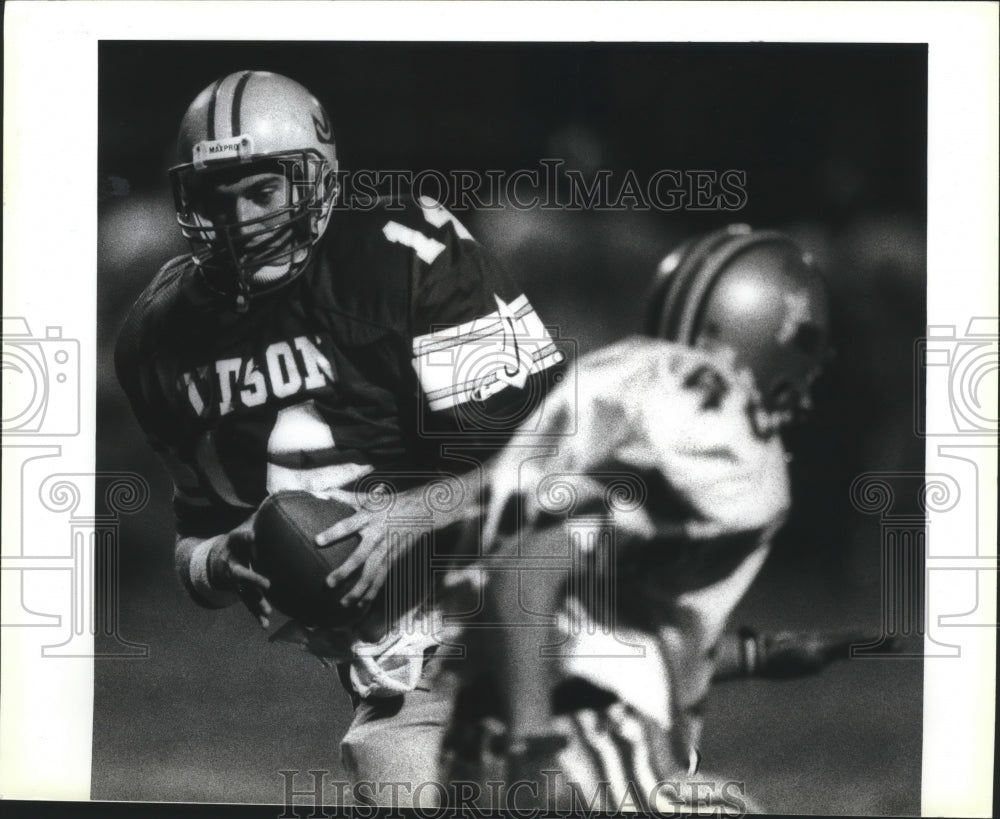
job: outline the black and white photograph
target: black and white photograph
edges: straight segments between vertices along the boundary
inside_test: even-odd
[[[546,37],[529,38],[340,36],[328,24],[290,36],[259,24],[253,36],[194,33],[96,37],[89,155],[95,231],[89,338],[54,327],[36,301],[4,301],[4,465],[27,498],[4,549],[5,647],[11,634],[42,635],[41,662],[90,664],[89,792],[80,801],[268,806],[263,815],[332,815],[338,809],[400,808],[422,815],[743,814],[947,815],[925,795],[939,757],[928,749],[929,674],[972,657],[967,641],[995,634],[995,533],[980,527],[994,515],[997,343],[995,270],[934,272],[928,228],[942,204],[929,191],[934,142],[932,44],[837,38]],[[930,295],[943,274],[946,288],[990,293],[977,315],[938,313]],[[973,539],[935,552],[931,518],[967,518]],[[38,568],[74,601],[61,620],[35,602]],[[960,754],[993,777],[992,731]],[[33,550],[33,502],[62,540]],[[53,379],[46,391],[15,390],[25,361]],[[92,447],[88,470],[55,463],[79,438]],[[930,593],[945,585],[964,602],[929,615]],[[952,815],[989,815],[990,800],[957,802]],[[970,225],[989,217],[968,202]]]
[[[138,473],[151,483],[147,508],[122,520],[120,636],[155,648],[147,662],[99,664],[96,675],[94,797],[278,802],[325,770],[327,796],[427,808],[471,797],[448,781],[483,783],[483,808],[513,808],[533,790],[491,793],[484,786],[504,773],[482,757],[492,726],[512,741],[567,739],[565,750],[538,749],[538,760],[487,760],[563,771],[563,808],[651,809],[658,800],[708,798],[685,783],[719,779],[719,809],[904,814],[919,810],[922,662],[877,660],[918,635],[916,619],[884,634],[877,521],[851,505],[851,481],[867,471],[923,472],[922,440],[913,435],[911,345],[925,323],[926,49],[920,46],[647,44],[107,43],[99,48],[99,330],[107,332],[98,427],[98,471]],[[283,515],[312,537],[354,513],[355,552],[318,552],[317,566],[260,568],[268,549],[304,548],[280,527]],[[495,628],[474,628],[493,584],[514,578],[514,590],[496,589]],[[572,636],[587,663],[538,655]],[[439,765],[449,727],[456,735],[457,778]],[[138,692],[149,698],[141,729],[123,713]],[[529,562],[514,572],[489,556],[511,549]],[[359,623],[366,634],[327,635],[321,627]],[[563,634],[547,621],[573,603]],[[426,597],[405,599],[405,588],[430,581]],[[868,644],[873,658],[850,660],[850,646]],[[483,585],[473,595],[448,569]],[[460,690],[477,713],[455,712]],[[598,545],[566,547],[582,531]],[[329,593],[324,578],[350,560]],[[550,549],[551,569],[531,553]],[[342,506],[323,513],[324,493]]]

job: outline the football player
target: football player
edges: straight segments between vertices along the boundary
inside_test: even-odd
[[[689,242],[665,258],[658,271],[645,337],[631,337],[577,360],[573,377],[548,397],[546,430],[554,436],[575,427],[554,452],[523,462],[517,446],[531,442],[520,432],[489,471],[490,492],[484,539],[491,554],[452,577],[457,640],[463,637],[474,662],[453,665],[463,680],[445,747],[446,778],[507,783],[507,790],[480,788],[484,809],[536,807],[552,810],[670,810],[708,806],[741,814],[754,800],[735,784],[708,777],[710,788],[691,779],[698,771],[702,708],[712,679],[755,664],[752,656],[733,657],[733,638],[723,639],[727,619],[760,569],[790,505],[785,451],[780,433],[809,402],[810,386],[823,365],[828,339],[828,297],[822,278],[806,255],[785,235],[736,225]]]
[[[177,572],[194,601],[209,608],[242,601],[266,629],[272,614],[266,595],[270,580],[253,569],[250,558],[255,511],[267,495],[287,488],[329,493],[356,488],[359,480],[385,473],[399,518],[426,518],[423,484],[444,470],[460,482],[471,479],[469,460],[445,461],[441,443],[503,442],[516,419],[525,415],[563,359],[527,299],[453,215],[431,199],[372,202],[370,208],[337,208],[338,160],[329,114],[307,88],[279,74],[246,70],[223,76],[201,91],[184,114],[178,138],[179,163],[169,171],[180,228],[192,253],[166,262],[134,305],[120,333],[115,356],[118,378],[145,433],[173,477]],[[377,782],[432,780],[448,702],[421,685],[423,650],[430,641],[399,651],[400,635],[378,622],[356,634],[340,669],[356,703],[356,719],[345,740],[345,762],[352,777]],[[345,586],[344,605],[367,605],[382,587],[391,561],[384,516],[369,511],[357,514],[347,528],[363,537],[354,558],[361,577]],[[477,515],[478,484],[465,493],[470,502],[414,526],[414,539],[426,530]]]

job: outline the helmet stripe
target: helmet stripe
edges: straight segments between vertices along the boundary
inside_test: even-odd
[[[683,313],[684,326],[689,334],[690,339],[689,343],[693,343],[702,330],[702,325],[711,301],[711,291],[738,257],[744,253],[769,244],[779,249],[786,245],[794,253],[799,252],[790,239],[773,231],[757,231],[746,234],[733,236],[728,240],[712,250],[714,257],[710,256],[704,263],[705,271],[692,286]]]
[[[688,267],[690,271],[678,285],[675,302],[671,337],[687,345],[694,345],[701,329],[700,322],[704,296],[718,274],[743,247],[752,242],[750,229],[742,225],[731,225],[710,235],[694,248]]]
[[[238,135],[234,128],[238,123],[239,117],[238,113],[234,108],[237,88],[244,84],[243,78],[252,72],[247,71],[233,72],[221,79],[215,90],[213,96],[215,104],[210,112],[210,122],[214,131],[214,139],[227,139]],[[242,87],[238,92],[242,97]]]
[[[688,249],[673,275],[674,283],[667,295],[665,338],[689,345],[694,342],[689,322],[684,321],[690,299],[690,294],[708,259],[717,247],[725,243],[730,235],[727,230],[714,232],[698,240]]]
[[[216,139],[215,116],[218,94],[224,78],[221,78],[215,82],[210,99],[207,115],[207,139],[211,141]]]
[[[250,77],[253,71],[245,71],[238,81],[234,91],[232,107],[231,122],[232,136],[235,137],[241,134],[241,107],[243,94]]]

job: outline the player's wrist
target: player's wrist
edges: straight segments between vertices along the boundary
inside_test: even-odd
[[[236,591],[228,567],[228,556],[227,535],[223,534],[202,541],[195,546],[191,554],[188,569],[191,586],[194,592],[209,605],[220,607],[228,605],[236,601]]]
[[[229,551],[227,547],[227,535],[222,534],[209,539],[202,543],[195,551],[198,556],[204,555],[205,579],[211,588],[217,590],[228,590],[231,585],[231,578],[228,569],[228,561]]]

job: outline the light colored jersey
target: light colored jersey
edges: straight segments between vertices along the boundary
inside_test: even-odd
[[[695,767],[701,709],[714,669],[713,652],[727,620],[763,564],[771,537],[783,521],[790,503],[784,450],[779,437],[756,431],[750,382],[719,357],[664,341],[634,337],[581,358],[533,419],[528,420],[503,451],[488,474],[488,507],[482,542],[487,552],[476,566],[455,573],[448,581],[467,612],[493,573],[520,562],[521,571],[564,571],[564,591],[557,613],[562,642],[556,648],[564,678],[578,677],[607,692],[669,735],[676,768]],[[522,610],[502,613],[510,623],[524,625],[538,618],[527,582]],[[466,632],[466,639],[490,641],[489,632]]]

